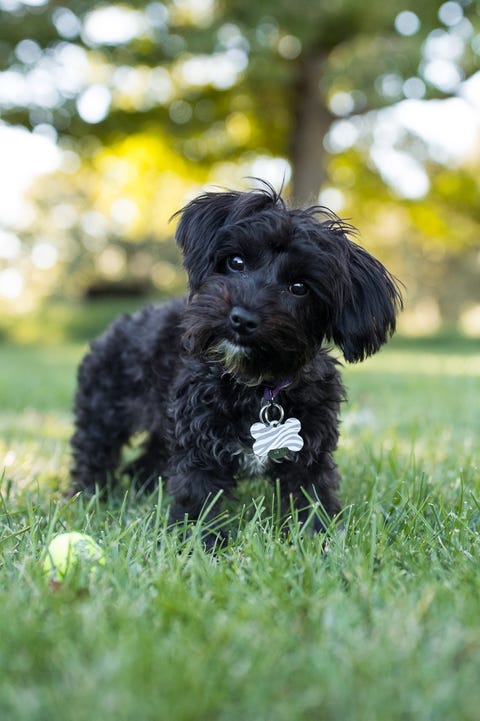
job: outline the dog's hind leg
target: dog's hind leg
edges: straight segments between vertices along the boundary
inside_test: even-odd
[[[94,489],[96,485],[103,487],[112,481],[119,461],[122,446],[128,440],[130,433],[129,423],[124,411],[119,390],[120,383],[118,374],[106,367],[105,359],[99,352],[93,352],[85,357],[79,369],[79,383],[75,401],[75,432],[71,440],[73,463],[71,471],[72,483],[72,490]]]

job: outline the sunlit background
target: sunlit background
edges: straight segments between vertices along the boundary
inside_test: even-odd
[[[206,186],[250,188],[258,176],[283,189],[293,202],[326,205],[361,228],[361,243],[381,258],[405,284],[407,302],[401,329],[408,334],[427,334],[454,327],[469,335],[480,336],[480,2],[473,0],[422,3],[345,0],[176,0],[112,4],[77,0],[64,5],[46,0],[0,0],[0,308],[8,333],[15,337],[22,319],[48,303],[88,303],[92,298],[119,296],[144,298],[182,292],[184,279],[174,242],[171,215]]]

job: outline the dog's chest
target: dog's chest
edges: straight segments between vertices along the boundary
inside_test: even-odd
[[[237,403],[235,408],[232,407],[229,417],[231,421],[230,426],[231,433],[227,433],[225,438],[231,458],[235,458],[237,468],[235,475],[241,478],[254,477],[269,475],[274,465],[285,460],[292,460],[297,454],[292,451],[292,445],[288,438],[289,434],[287,426],[291,419],[287,419],[287,423],[281,423],[284,411],[280,404],[275,404],[274,415],[281,411],[282,418],[273,424],[266,409],[264,396],[257,392],[246,399],[244,403]],[[303,440],[298,439],[301,445],[294,447],[293,451],[297,451],[303,446]]]
[[[267,469],[270,465],[270,460],[268,456],[262,457],[258,457],[251,451],[240,445],[235,454],[238,458],[238,465],[239,463],[237,474],[240,478],[248,478],[261,476],[266,473]]]
[[[237,462],[237,468],[236,475],[240,478],[258,477],[264,475],[271,464],[271,462],[267,455],[260,457],[253,452],[254,439],[250,432],[250,428],[257,415],[257,404],[248,406],[248,408],[242,409],[240,416],[234,424],[233,433],[230,440],[230,448],[231,456],[235,458]],[[258,401],[258,407],[260,407],[260,401]]]

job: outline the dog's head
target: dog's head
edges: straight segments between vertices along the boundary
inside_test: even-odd
[[[184,264],[189,276],[190,298],[185,324],[185,341],[190,351],[222,362],[226,369],[248,382],[276,381],[293,375],[312,358],[324,341],[333,341],[342,351],[347,362],[355,362],[375,353],[395,330],[396,313],[401,306],[401,297],[395,281],[382,264],[349,238],[352,228],[324,208],[288,209],[282,199],[270,186],[250,192],[206,193],[193,200],[182,210],[176,238],[184,254]]]

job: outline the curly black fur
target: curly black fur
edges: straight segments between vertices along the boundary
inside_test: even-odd
[[[396,283],[382,264],[349,238],[353,229],[324,208],[288,209],[281,197],[268,187],[250,192],[204,193],[181,210],[177,234],[189,279],[190,297],[119,317],[99,339],[81,364],[75,405],[76,429],[72,442],[74,465],[72,470],[73,488],[82,489],[109,482],[117,468],[122,446],[136,431],[149,431],[143,455],[129,469],[142,481],[155,481],[162,475],[173,498],[170,515],[172,522],[197,518],[207,502],[219,493],[232,494],[237,477],[259,470],[253,460],[250,426],[257,420],[265,389],[289,382],[277,397],[287,416],[301,419],[304,448],[297,453],[289,453],[282,462],[263,461],[262,474],[278,480],[286,508],[292,499],[299,509],[305,507],[305,494],[321,501],[328,515],[333,516],[341,509],[336,493],[340,479],[332,456],[338,441],[338,412],[344,393],[336,362],[323,347],[326,341],[335,343],[350,363],[374,354],[393,332],[401,298]],[[211,517],[219,512],[219,501],[210,507]]]

